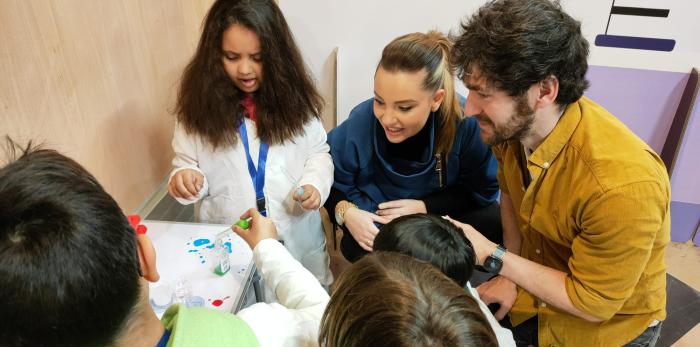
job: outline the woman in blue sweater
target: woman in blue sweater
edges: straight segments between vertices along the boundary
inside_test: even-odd
[[[346,258],[353,262],[371,250],[378,227],[400,216],[415,213],[428,213],[451,216],[485,231],[496,242],[501,235],[499,210],[497,202],[498,186],[496,178],[497,164],[489,147],[481,143],[477,121],[462,115],[463,98],[454,92],[454,81],[449,62],[450,41],[439,32],[432,31],[426,34],[414,33],[397,38],[384,48],[374,79],[374,97],[356,106],[346,121],[329,133],[328,139],[335,168],[333,189],[325,205],[334,223],[342,226],[344,233],[340,248]]]

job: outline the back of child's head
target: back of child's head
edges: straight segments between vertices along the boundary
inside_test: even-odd
[[[74,161],[52,150],[20,148],[8,140],[9,163],[0,169],[0,345],[15,346],[93,346],[109,344],[120,333],[140,295],[139,273],[140,267],[134,232],[117,204],[85,169]]]
[[[471,346],[497,346],[495,335],[474,298],[433,266],[403,254],[392,252],[374,252],[353,264],[342,273],[337,282],[333,294],[321,320],[319,340],[320,346],[334,347],[375,346],[410,347]]]
[[[264,143],[279,144],[289,140],[294,136],[303,134],[303,125],[312,119],[320,117],[323,102],[306,67],[289,27],[280,9],[273,0],[216,0],[210,9],[204,21],[202,34],[195,54],[183,73],[176,108],[177,118],[189,133],[196,133],[214,147],[236,144],[237,130],[244,116],[241,101],[246,94],[234,85],[223,66],[224,53],[222,43],[225,31],[234,25],[240,25],[257,35],[260,46],[260,61],[262,65],[262,75],[259,89],[255,93],[256,126],[258,136]]]
[[[460,286],[464,287],[471,276],[475,265],[475,254],[471,243],[460,229],[447,220],[437,216],[425,214],[414,214],[400,217],[395,219],[383,226],[374,241],[373,247],[374,251],[393,251],[402,253],[433,264],[445,274],[457,282]]]

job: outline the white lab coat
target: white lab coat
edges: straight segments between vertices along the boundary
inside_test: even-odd
[[[313,276],[296,261],[289,254],[277,241],[267,239],[261,241],[256,247],[253,253],[254,262],[262,275],[267,287],[273,289],[279,303],[258,303],[240,311],[236,314],[249,325],[260,342],[261,347],[274,346],[318,346],[318,333],[321,318],[329,300],[329,296]]]
[[[490,311],[487,306],[480,297],[477,291],[473,288],[469,282],[467,282],[466,287],[467,291],[475,298],[479,305],[479,307],[482,312],[487,319],[496,336],[500,347],[514,347],[516,346],[511,330],[508,329],[501,326],[494,316]]]
[[[317,118],[304,125],[304,134],[282,144],[269,146],[265,175],[264,194],[266,198],[268,215],[276,225],[279,236],[291,254],[313,273],[322,284],[327,285],[332,282],[332,276],[328,267],[329,259],[325,247],[325,238],[320,212],[304,210],[292,197],[298,187],[308,184],[313,185],[320,193],[322,206],[329,194],[333,179],[333,164],[326,141],[326,132]],[[198,197],[192,200],[177,199],[180,203],[189,204],[201,200],[197,213],[197,220],[210,223],[232,224],[248,209],[256,206],[255,190],[248,169],[244,147],[239,139],[235,145],[213,150],[211,145],[197,134],[189,134],[177,123],[172,144],[175,155],[171,177],[178,171],[187,168],[197,170],[204,175],[205,181]],[[245,121],[252,160],[257,168],[260,141],[254,123],[246,117]]]

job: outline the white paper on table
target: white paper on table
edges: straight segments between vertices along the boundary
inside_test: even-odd
[[[240,237],[231,231],[229,235],[225,240],[225,245],[230,248],[229,258],[230,262],[230,269],[223,277],[214,273],[214,268],[219,264],[214,251],[215,236],[231,226],[225,225],[150,221],[146,220],[141,222],[148,227],[147,235],[153,243],[156,253],[156,265],[161,279],[155,283],[150,283],[151,299],[156,288],[163,285],[170,285],[173,290],[178,277],[183,277],[190,282],[192,290],[192,295],[201,297],[204,301],[204,307],[211,308],[228,312],[233,312],[241,296],[244,286],[252,268],[252,250]],[[157,312],[160,316],[163,312]]]

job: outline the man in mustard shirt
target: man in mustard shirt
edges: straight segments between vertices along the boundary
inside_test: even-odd
[[[588,44],[581,32],[580,23],[565,13],[558,4],[545,0],[498,0],[485,5],[462,25],[462,32],[455,42],[452,63],[469,90],[465,113],[478,118],[483,142],[491,145],[499,163],[498,179],[501,190],[501,208],[505,249],[491,242],[470,226],[458,222],[474,245],[479,264],[498,275],[477,289],[485,302],[501,304],[496,317],[510,316],[501,323],[512,328],[518,345],[565,346],[653,346],[658,338],[662,321],[665,317],[665,274],[664,251],[670,235],[670,190],[667,172],[658,155],[609,112],[582,95],[588,84],[586,80]]]

